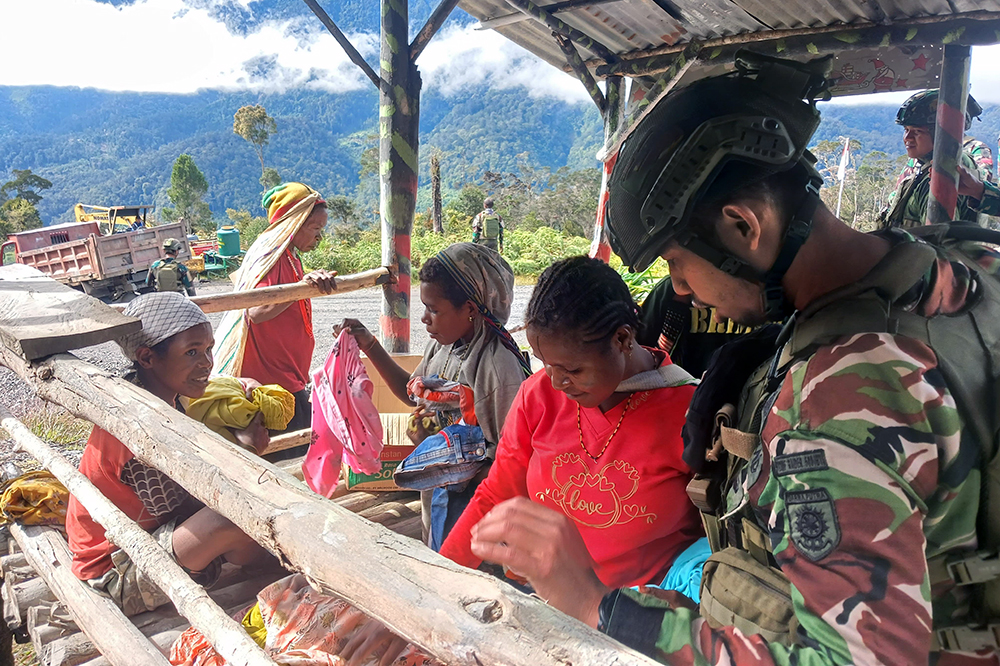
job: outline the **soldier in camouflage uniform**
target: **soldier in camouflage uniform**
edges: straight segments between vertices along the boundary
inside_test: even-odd
[[[929,193],[937,110],[938,90],[932,89],[915,94],[902,105],[897,114],[896,123],[904,127],[904,144],[908,155],[916,168],[911,170],[910,161],[880,216],[880,228],[920,226],[924,224]],[[986,146],[974,140],[977,155],[970,154],[968,140],[961,158],[961,167],[968,171],[979,174],[979,180],[992,180],[986,176],[992,171],[992,159]],[[960,195],[955,214],[955,221],[975,224],[979,224],[980,202]],[[969,130],[973,119],[981,114],[982,109],[971,95],[968,99],[965,128]],[[989,160],[989,168],[984,164]]]
[[[705,602],[707,592],[718,598],[706,565],[700,610],[679,594],[651,589],[607,591],[590,571],[578,535],[563,518],[524,501],[500,505],[477,526],[472,551],[524,575],[548,602],[663,663],[687,666],[710,664],[827,666],[837,664],[998,666],[996,647],[985,642],[977,652],[939,649],[937,629],[963,623],[969,610],[969,587],[958,587],[937,567],[945,556],[963,557],[977,549],[977,515],[981,498],[979,429],[964,422],[935,348],[899,333],[853,332],[790,354],[814,312],[845,303],[857,283],[895,284],[894,292],[871,295],[878,307],[928,317],[962,311],[984,287],[974,274],[1000,272],[1000,257],[977,246],[966,248],[976,262],[960,263],[902,230],[863,235],[838,220],[818,199],[820,179],[805,148],[820,119],[812,100],[822,93],[822,73],[810,73],[808,64],[781,65],[767,58],[755,69],[747,56],[741,76],[706,79],[672,93],[646,117],[622,147],[609,183],[608,224],[613,248],[633,270],[642,270],[659,254],[669,262],[674,289],[743,324],[757,324],[795,309],[795,318],[783,333],[786,345],[754,373],[741,394],[736,433],[748,448],[733,447],[729,459],[740,462],[714,517],[724,527],[715,539],[738,549],[779,579],[747,587],[736,601],[746,607],[764,607],[784,594],[790,609],[786,633],[749,630],[738,613],[724,623]],[[982,199],[992,212],[1000,209],[1000,190],[964,175],[961,193]],[[760,158],[753,148],[762,144],[774,149]],[[840,312],[848,329],[855,310]]]

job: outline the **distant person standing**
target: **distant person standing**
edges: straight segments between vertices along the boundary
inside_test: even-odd
[[[992,151],[986,143],[978,140],[970,136],[965,136],[963,140],[963,148],[966,154],[968,154],[976,165],[979,175],[980,181],[996,183],[996,178],[994,172],[994,164]]]
[[[177,261],[177,255],[182,245],[177,239],[169,238],[163,241],[164,258],[154,262],[147,273],[146,282],[147,287],[152,286],[159,292],[179,292],[186,291],[188,296],[194,296],[196,292],[191,279],[189,269],[184,264]]]
[[[311,300],[303,300],[259,306],[227,313],[217,328],[213,374],[253,378],[263,384],[277,384],[295,395],[295,413],[288,425],[287,432],[309,428],[311,424],[311,408],[307,388],[314,345]],[[301,183],[285,183],[268,190],[261,205],[267,210],[269,226],[248,249],[241,268],[234,276],[234,292],[305,281],[316,285],[325,295],[335,290],[334,273],[321,270],[306,274],[298,254],[314,249],[319,243],[328,220],[326,203],[318,192]],[[304,454],[305,446],[275,455],[276,460]]]
[[[503,253],[503,243],[504,225],[501,216],[493,210],[494,201],[492,197],[487,197],[484,201],[484,210],[475,216],[473,220],[473,243],[481,244],[499,253]]]
[[[887,206],[879,216],[880,229],[896,227],[913,227],[923,225],[929,196],[938,100],[938,89],[921,91],[909,98],[897,112],[896,123],[904,127],[903,141],[908,157],[915,161],[918,168],[910,175],[901,179],[896,191],[891,195]],[[963,150],[958,170],[966,172],[967,177],[960,179],[958,203],[955,210],[955,223],[978,224],[981,202],[963,191],[963,185],[972,175],[980,172],[980,167],[969,153]],[[970,129],[973,118],[978,117],[982,112],[980,105],[969,94],[964,130]]]

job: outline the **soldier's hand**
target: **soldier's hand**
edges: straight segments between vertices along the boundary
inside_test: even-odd
[[[334,338],[338,337],[343,330],[347,329],[350,334],[355,338],[361,351],[368,352],[377,341],[369,330],[358,319],[346,318],[341,324],[334,326],[333,331]]]
[[[985,187],[983,183],[979,178],[977,173],[974,173],[959,163],[958,170],[959,180],[957,188],[958,195],[967,196],[977,200],[981,200],[985,191]]]
[[[514,573],[527,579],[540,597],[552,606],[594,627],[598,624],[598,611],[601,600],[610,590],[598,579],[593,569],[593,561],[575,525],[567,516],[522,497],[518,497],[502,502],[491,510],[472,530],[471,550],[477,556],[487,561],[504,565]]]
[[[337,286],[335,281],[336,271],[317,270],[305,275],[302,280],[318,287],[324,294],[329,294],[336,290]]]

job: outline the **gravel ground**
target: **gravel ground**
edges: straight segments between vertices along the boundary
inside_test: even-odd
[[[317,341],[312,363],[315,368],[324,362],[332,343],[332,328],[346,317],[357,318],[374,331],[378,331],[378,321],[381,310],[381,288],[370,288],[342,295],[313,299],[314,329]],[[60,409],[44,403],[12,372],[0,366],[0,402],[18,418],[29,419],[40,414],[60,414]],[[75,351],[78,356],[105,369],[123,372],[128,364],[115,343],[105,343]],[[419,288],[414,288],[411,295],[411,353],[421,353],[429,340],[423,325],[418,321],[424,310],[419,300]],[[33,469],[38,466],[29,456],[16,450],[4,432],[0,429],[0,466],[10,460],[25,469]],[[515,296],[508,328],[519,327],[523,321],[523,315],[533,287],[529,285],[517,285],[515,289]],[[204,295],[228,291],[230,287],[225,281],[215,281],[199,285],[197,293]],[[55,444],[77,463],[82,452],[81,441],[67,444]],[[515,339],[521,346],[527,346],[524,331],[513,334]],[[218,326],[223,313],[208,314],[213,326]]]

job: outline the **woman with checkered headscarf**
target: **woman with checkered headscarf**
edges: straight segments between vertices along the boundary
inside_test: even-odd
[[[309,382],[309,371],[315,343],[313,336],[311,302],[306,300],[262,306],[227,313],[218,327],[214,374],[248,377],[265,384],[277,384],[296,396],[296,411],[287,431],[310,428],[311,414],[306,386]],[[284,183],[266,192],[262,204],[268,215],[269,226],[248,249],[240,269],[232,275],[235,291],[248,291],[256,288],[306,281],[318,285],[325,294],[335,289],[334,274],[323,270],[305,274],[298,253],[310,251],[318,245],[327,222],[326,203],[318,192],[301,183]],[[283,452],[275,458],[289,458],[304,454],[305,446]]]
[[[139,461],[120,440],[94,425],[78,469],[129,518],[152,534],[164,549],[201,584],[209,588],[217,581],[223,560],[246,565],[267,555],[258,545],[231,522],[206,508],[195,511],[187,491],[165,474]],[[212,367],[213,332],[209,320],[198,306],[178,292],[160,292],[144,295],[129,303],[123,314],[140,319],[143,328],[117,341],[124,354],[133,364],[130,381],[175,407],[179,397],[198,398],[206,392]],[[67,510],[66,531],[73,556],[72,571],[77,577],[113,600],[128,615],[149,611],[170,601],[168,597],[136,567],[127,554],[108,540],[104,529],[72,495]]]

